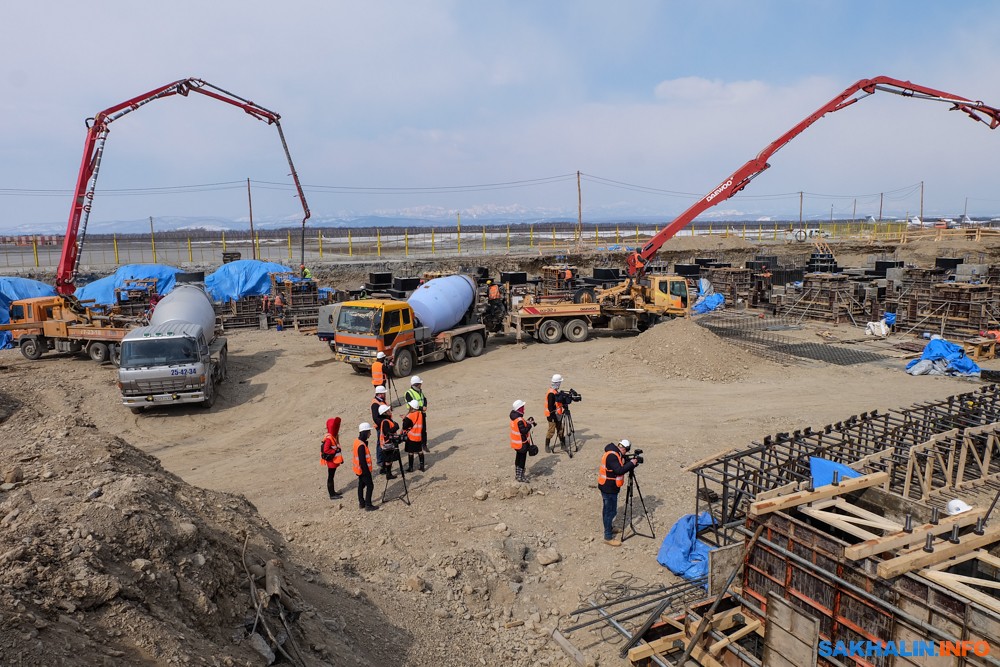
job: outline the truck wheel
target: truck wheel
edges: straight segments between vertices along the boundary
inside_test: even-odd
[[[370,373],[369,368],[363,365],[353,364],[352,363],[352,367],[355,373],[364,375]]]
[[[538,329],[537,336],[539,341],[548,344],[553,344],[558,342],[562,339],[563,331],[563,327],[558,321],[549,319],[542,322]]]
[[[20,341],[20,350],[23,356],[30,360],[37,360],[44,354],[44,346],[38,338],[32,336]]]
[[[110,357],[110,352],[107,344],[100,342],[94,342],[89,345],[88,352],[91,359],[96,362],[102,364],[108,361]]]
[[[144,412],[144,408],[143,407],[135,406],[130,406],[129,409],[132,414],[138,415],[143,413]]]
[[[215,381],[210,377],[207,382],[205,393],[205,400],[200,406],[205,409],[209,409],[213,407],[216,399]]]
[[[227,378],[228,374],[228,354],[227,347],[224,347],[220,352],[218,371],[218,381],[221,382]]]
[[[111,363],[116,367],[120,367],[121,355],[121,346],[117,344],[110,344],[109,347],[109,355]]]
[[[412,374],[414,362],[413,354],[411,350],[407,349],[397,351],[393,356],[393,365],[394,375],[399,378],[406,377]]]
[[[565,324],[563,333],[567,341],[576,343],[585,341],[589,336],[589,329],[587,324],[584,320],[578,319],[574,319]]]
[[[593,303],[597,302],[595,288],[588,286],[577,289],[573,296],[573,302],[577,304],[586,303]]]
[[[467,348],[469,357],[478,357],[483,353],[485,345],[484,335],[478,332],[474,332],[467,335]]]
[[[447,354],[450,361],[455,362],[459,362],[465,359],[468,349],[466,339],[460,336],[456,336],[452,338],[450,348]]]

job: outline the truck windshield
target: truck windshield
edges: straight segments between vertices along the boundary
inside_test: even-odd
[[[361,307],[342,307],[340,313],[337,324],[337,330],[349,333],[379,333],[381,322],[381,309],[377,308]]]
[[[167,339],[146,339],[126,341],[122,342],[120,366],[126,368],[184,364],[198,362],[198,342],[190,338],[171,338]]]

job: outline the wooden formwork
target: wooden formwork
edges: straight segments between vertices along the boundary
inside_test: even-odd
[[[865,307],[855,296],[856,287],[847,274],[811,273],[804,276],[801,289],[786,292],[778,309],[779,313],[790,318],[820,320],[836,323],[850,322],[855,324],[866,316]]]

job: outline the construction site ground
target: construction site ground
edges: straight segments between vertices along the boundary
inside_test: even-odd
[[[492,337],[482,357],[418,368],[429,400],[427,472],[408,474],[410,505],[392,499],[370,514],[359,510],[350,462],[335,475],[343,500],[329,501],[318,451],[326,418],[342,416],[341,443],[349,450],[357,423],[370,420],[371,380],[334,361],[326,344],[294,331],[239,331],[230,337],[230,374],[212,410],[184,407],[133,415],[118,403],[115,368],[78,357],[52,355],[30,363],[13,350],[0,353],[0,472],[19,470],[0,493],[0,655],[4,664],[265,664],[247,642],[236,643],[243,620],[254,611],[240,561],[245,539],[252,556],[282,559],[289,584],[305,608],[294,637],[306,665],[575,665],[547,633],[570,624],[564,615],[624,572],[634,586],[676,581],[655,559],[662,539],[676,519],[694,509],[694,476],[684,469],[706,457],[780,431],[827,424],[864,411],[903,406],[976,388],[978,380],[905,374],[905,352],[863,340],[863,329],[806,322],[781,334],[821,342],[832,338],[898,357],[841,367],[803,358],[784,362],[762,358],[721,338],[691,320],[674,320],[637,336],[605,335],[577,344],[545,345]],[[620,549],[603,544],[596,472],[605,443],[628,437],[647,459],[636,474],[657,537],[631,536]],[[515,485],[507,415],[515,398],[543,425],[542,400],[553,372],[584,396],[572,409],[581,449],[573,456],[541,453],[528,462],[529,484]],[[570,634],[571,642],[597,665],[623,664],[607,629]],[[376,478],[375,499],[379,502],[386,481]],[[390,498],[402,491],[397,479],[388,488]]]

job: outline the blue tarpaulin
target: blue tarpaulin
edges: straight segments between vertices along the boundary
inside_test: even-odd
[[[271,293],[270,273],[294,273],[291,268],[275,263],[256,260],[239,260],[222,265],[217,271],[205,277],[205,284],[213,300],[223,302],[237,300],[245,296],[259,296]]]
[[[896,321],[896,313],[885,313],[883,318],[887,325],[891,326],[895,325]]]
[[[45,296],[52,296],[56,294],[53,287],[34,280],[12,277],[0,277],[0,324],[9,323],[9,309],[12,302],[17,300]],[[0,336],[0,349],[8,349],[12,347],[12,334],[8,331],[1,331]]]
[[[697,517],[693,514],[684,515],[674,524],[664,539],[657,556],[658,563],[666,567],[675,574],[691,580],[707,576],[709,546],[697,540],[697,530],[711,526],[714,520],[707,511]]]
[[[908,371],[917,364],[923,361],[935,362],[942,361],[945,365],[945,373],[952,375],[979,375],[982,371],[977,364],[966,356],[963,348],[942,338],[938,337],[928,342],[925,346],[920,359],[915,359],[909,362],[906,367]]]
[[[838,473],[838,478],[841,480],[860,476],[860,473],[846,465],[818,457],[810,457],[810,469],[813,488],[832,484],[834,471]]]
[[[156,289],[158,294],[165,295],[173,289],[175,281],[175,275],[180,269],[164,265],[152,264],[132,264],[119,267],[113,274],[92,282],[77,289],[74,295],[81,301],[93,300],[97,305],[112,305],[115,301],[115,289],[123,287],[126,281],[137,279],[150,279],[155,278],[157,282]]]
[[[713,293],[706,296],[692,307],[692,314],[701,314],[709,312],[721,307],[724,303],[724,296],[718,293]]]

